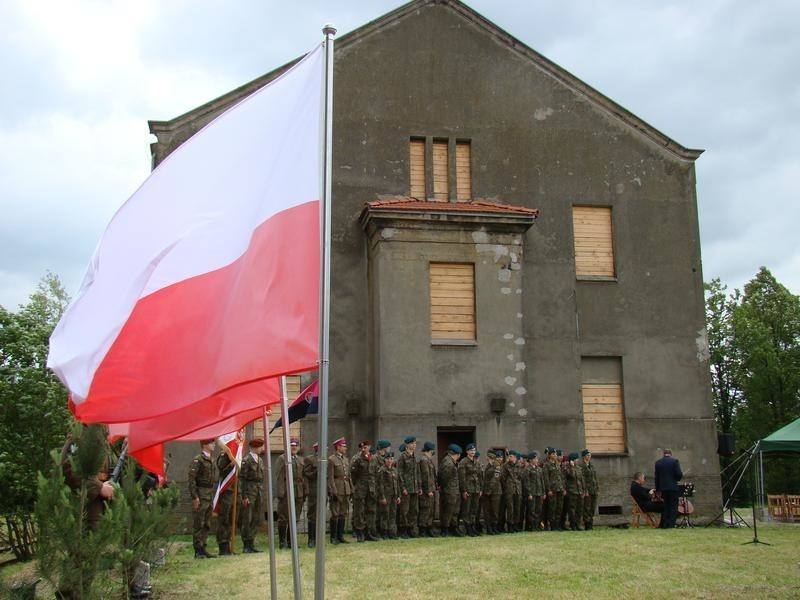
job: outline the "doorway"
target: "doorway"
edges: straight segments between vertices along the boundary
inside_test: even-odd
[[[447,448],[450,444],[457,444],[464,450],[467,444],[471,442],[476,442],[475,430],[475,426],[441,426],[437,428],[437,439],[436,443],[437,459],[437,465],[446,456]]]

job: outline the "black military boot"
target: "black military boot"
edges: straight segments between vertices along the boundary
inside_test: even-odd
[[[309,521],[308,526],[308,548],[314,548],[316,544],[316,523]]]
[[[375,533],[374,529],[367,528],[366,530],[362,530],[362,536],[363,534],[365,540],[368,541],[379,541],[379,539],[375,534]]]
[[[408,534],[408,528],[406,527],[400,527],[399,530],[399,537],[402,539],[408,539],[409,535]]]
[[[456,527],[451,528],[452,535],[456,537],[464,537],[465,535],[460,529],[458,525],[454,526]]]
[[[354,534],[358,543],[362,543],[365,541],[364,534],[364,530],[360,529],[354,529]]]
[[[330,518],[330,543],[333,545],[339,545],[338,534],[338,519],[334,518]]]
[[[281,526],[278,531],[279,535],[279,549],[288,549],[288,544],[286,534],[287,532],[285,528]]]
[[[234,553],[231,552],[229,542],[224,542],[219,544],[219,556],[230,556]]]

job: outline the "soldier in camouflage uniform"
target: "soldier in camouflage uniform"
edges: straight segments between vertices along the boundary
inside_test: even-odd
[[[487,457],[487,464],[484,470],[483,483],[483,500],[484,506],[483,511],[487,532],[492,535],[500,533],[499,528],[500,506],[502,495],[502,485],[500,481],[504,454],[501,450],[494,452],[490,450]]]
[[[419,508],[418,523],[420,536],[434,537],[431,528],[433,523],[435,500],[435,496],[437,483],[436,474],[436,469],[432,459],[435,446],[432,442],[426,441],[423,446],[422,453],[418,465],[421,494],[419,497]]]
[[[383,463],[379,470],[378,475],[377,493],[378,497],[377,517],[380,537],[392,539],[397,539],[397,509],[400,503],[400,488],[399,479],[394,464],[394,452],[388,450],[383,456]]]
[[[380,503],[378,492],[378,485],[381,471],[384,466],[386,453],[390,451],[391,447],[391,441],[384,439],[379,439],[375,446],[376,450],[373,454],[371,460],[371,466],[373,470],[376,482],[376,494],[373,500],[374,510],[371,521],[368,521],[368,528],[371,534],[379,539],[386,539],[384,534],[381,531],[381,527],[379,522],[381,510],[386,507]]]
[[[249,443],[250,451],[243,459],[240,471],[241,501],[242,510],[241,531],[243,543],[245,553],[252,553],[261,552],[254,545],[256,534],[264,512],[263,492],[265,477],[265,465],[259,454],[263,453],[264,439],[254,438]]]
[[[377,541],[376,537],[368,530],[368,514],[372,512],[374,520],[375,503],[369,500],[376,497],[376,474],[371,464],[370,445],[369,441],[359,443],[359,453],[353,457],[350,468],[353,491],[353,530],[358,542],[371,541]]]
[[[507,460],[504,464],[501,473],[501,482],[506,513],[505,514],[505,519],[508,532],[516,532],[518,529],[519,513],[521,504],[521,484],[517,467],[518,452],[512,450],[508,454]]]
[[[318,471],[318,450],[319,446],[317,442],[313,446],[313,454],[303,459],[302,474],[304,481],[307,501],[308,539],[308,547],[313,548],[316,544],[316,527]]]
[[[416,437],[409,436],[404,439],[405,449],[397,460],[397,469],[401,486],[401,502],[398,512],[398,520],[401,538],[417,537],[416,529],[418,517],[418,501],[421,494],[421,488],[419,484],[419,472],[415,455],[416,445]]]
[[[539,531],[542,515],[543,501],[546,496],[546,491],[544,486],[543,471],[539,463],[538,453],[534,451],[529,454],[528,494],[532,497],[529,507],[529,511],[527,517],[527,531]]]
[[[232,479],[231,482],[224,491],[220,493],[217,505],[217,525],[216,538],[218,543],[220,556],[228,556],[233,554],[230,544],[232,519],[234,481]],[[229,452],[224,449],[216,457],[216,464],[218,475],[218,487],[222,483],[229,474],[236,469],[236,464]]]
[[[458,461],[462,453],[462,448],[456,444],[449,444],[447,454],[440,464],[439,469],[439,482],[441,498],[440,523],[442,536],[451,535],[460,537],[464,535],[458,527],[458,520],[460,505],[460,494],[458,470]]]
[[[567,465],[564,470],[565,476],[565,485],[567,492],[567,511],[569,518],[570,526],[570,530],[574,531],[583,530],[581,525],[583,513],[582,506],[582,502],[585,491],[584,488],[583,471],[577,464],[579,457],[578,452],[573,452],[568,455],[568,460]]]
[[[349,511],[351,494],[353,490],[350,477],[350,462],[346,456],[347,448],[347,441],[343,438],[339,438],[332,443],[335,451],[328,459],[327,484],[330,501],[331,521],[330,526],[331,544],[348,543],[344,538],[345,522]]]
[[[278,499],[278,519],[279,549],[291,548],[290,524],[291,520],[289,501],[289,494],[287,484],[287,473],[288,465],[285,453],[277,458],[275,470],[276,474],[276,495]],[[295,514],[297,520],[300,516],[305,499],[305,481],[303,473],[304,462],[302,457],[298,456],[300,441],[296,438],[291,438],[290,445]]]
[[[554,531],[560,530],[560,517],[562,510],[564,497],[566,493],[562,476],[560,465],[557,461],[557,454],[555,449],[551,448],[544,466],[545,481],[547,492],[547,519],[549,530]]]
[[[578,464],[582,470],[585,490],[583,500],[583,524],[585,530],[593,530],[593,518],[596,511],[599,488],[599,484],[596,470],[591,462],[592,456],[589,449],[584,449],[581,454],[582,458]]]
[[[193,516],[193,544],[195,552],[195,558],[215,558],[206,550],[206,543],[209,531],[212,511],[212,503],[216,478],[215,467],[211,457],[215,444],[214,438],[200,441],[201,451],[193,460],[188,471],[188,482],[189,494],[192,500]]]
[[[525,524],[525,518],[527,514],[527,504],[525,498],[525,493],[528,475],[528,470],[527,453],[518,453],[516,466],[518,478],[520,482],[520,496],[518,513],[515,531],[523,531]]]
[[[481,535],[478,527],[477,518],[482,487],[482,476],[479,463],[476,459],[477,449],[475,443],[469,443],[466,447],[466,456],[458,462],[459,484],[459,489],[461,496],[460,516],[465,525],[466,531],[469,536]]]

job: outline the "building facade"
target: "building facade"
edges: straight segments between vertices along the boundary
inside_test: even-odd
[[[396,445],[409,433],[445,448],[448,443],[476,440],[480,448],[503,446],[523,451],[553,446],[569,451],[590,447],[601,478],[600,512],[613,520],[629,510],[628,483],[634,471],[650,472],[663,447],[671,447],[696,487],[698,514],[713,517],[721,504],[715,428],[710,393],[694,162],[702,152],[683,147],[456,0],[416,0],[336,40],[334,70],[332,276],[329,435],[360,439],[390,438]],[[224,109],[286,70],[291,63],[169,122],[151,122],[154,165]],[[304,420],[301,431],[307,448],[317,439],[314,417]],[[174,446],[175,457],[192,453]],[[182,468],[173,468],[174,479],[183,477]]]

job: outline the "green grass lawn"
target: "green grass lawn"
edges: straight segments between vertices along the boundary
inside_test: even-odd
[[[549,598],[800,598],[800,526],[764,525],[759,527],[759,538],[772,546],[742,544],[754,538],[752,528],[699,528],[687,530],[619,529],[599,528],[589,532],[526,533],[471,538],[419,539],[343,545],[327,547],[326,598],[444,599],[479,598],[486,600],[502,599]],[[153,573],[154,598],[167,599],[225,598],[232,600],[270,597],[268,553],[244,555],[206,560],[195,560],[188,538],[178,540],[166,565]],[[290,551],[280,551],[277,558],[279,598],[291,598],[293,589]],[[315,551],[303,547],[300,552],[303,597],[313,598]],[[266,547],[263,535],[256,544]],[[50,597],[43,588],[39,597]]]

